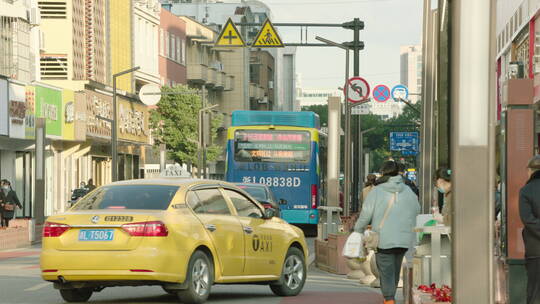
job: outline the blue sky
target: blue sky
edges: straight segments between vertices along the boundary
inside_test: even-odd
[[[360,76],[366,78],[372,87],[378,84],[385,84],[391,87],[399,82],[399,49],[401,45],[420,44],[422,32],[422,0],[263,0],[272,10],[274,17],[273,22],[339,23],[353,20],[356,16],[365,22],[365,28],[360,35],[366,46],[360,57]],[[335,88],[343,85],[345,65],[345,55],[343,50],[335,48],[325,48],[303,47],[297,49],[297,59],[296,64],[297,72],[301,74],[303,87]],[[314,39],[316,35],[338,42],[353,41],[353,31],[339,28],[313,28],[308,29],[308,35],[310,42],[319,42]],[[279,27],[278,31],[285,42],[300,42],[300,30],[295,28]],[[351,76],[352,74],[352,52],[351,54]]]

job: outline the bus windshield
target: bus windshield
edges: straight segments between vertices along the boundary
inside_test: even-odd
[[[275,162],[279,163],[288,162],[308,162],[310,159],[311,148],[310,137],[310,133],[307,131],[268,130],[236,130],[234,140],[234,160],[240,162]]]

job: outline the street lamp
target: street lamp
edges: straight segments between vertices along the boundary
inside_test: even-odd
[[[219,106],[220,105],[216,104],[200,109],[199,112],[199,121],[198,125],[199,139],[198,145],[199,143],[199,156],[198,158],[199,160],[198,177],[201,178],[201,170],[204,170],[203,177],[207,179],[206,162],[206,144],[204,141],[204,126],[203,128],[204,122],[204,113]]]
[[[111,142],[112,164],[112,182],[118,181],[118,170],[117,165],[118,161],[117,144],[117,111],[116,94],[117,96],[116,87],[116,78],[123,75],[139,70],[141,68],[138,66],[133,68],[119,72],[120,73],[113,74],[113,114],[111,122],[112,133],[111,134]]]
[[[350,116],[351,108],[348,103],[348,89],[347,85],[349,77],[349,54],[350,48],[342,44],[317,36],[314,38],[328,45],[337,47],[345,50],[346,55],[345,80],[345,88],[344,92],[345,96],[345,141],[344,164],[344,216],[348,216],[350,211],[350,185],[351,165],[350,167],[351,159],[351,140],[350,120]]]

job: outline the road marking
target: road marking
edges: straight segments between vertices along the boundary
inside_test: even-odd
[[[32,287],[30,287],[26,289],[23,290],[26,291],[35,291],[51,285],[53,283],[47,282],[43,282],[45,283],[41,283],[36,285]]]

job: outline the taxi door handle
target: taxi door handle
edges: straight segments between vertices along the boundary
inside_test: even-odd
[[[211,232],[213,232],[218,228],[215,225],[211,224],[207,224],[206,223],[205,228]]]
[[[253,229],[251,227],[247,226],[243,228],[244,232],[248,234],[249,234],[253,233]]]

